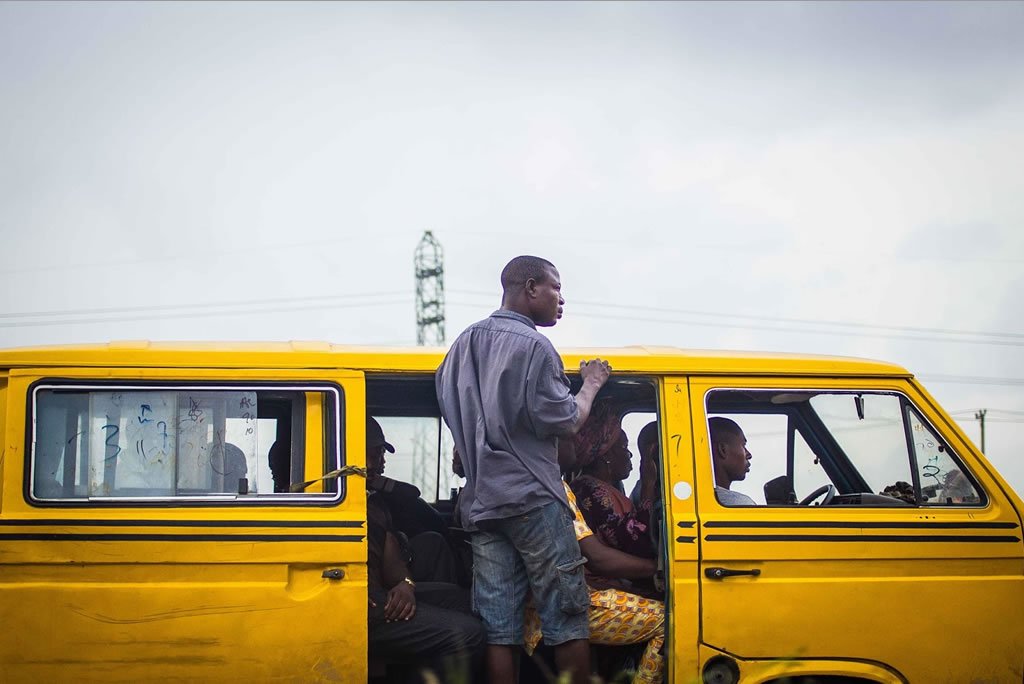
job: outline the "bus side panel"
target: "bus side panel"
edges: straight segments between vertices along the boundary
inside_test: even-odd
[[[1018,617],[1024,594],[1024,548],[1017,511],[981,465],[983,458],[945,432],[941,435],[976,478],[989,499],[984,506],[837,506],[791,505],[723,506],[715,499],[705,400],[709,393],[722,388],[766,388],[790,390],[789,396],[823,389],[849,393],[886,392],[908,396],[932,424],[941,424],[903,380],[843,378],[796,378],[705,377],[690,384],[700,508],[701,570],[713,573],[701,576],[702,619],[701,636],[705,645],[747,660],[840,661],[874,662],[913,682],[964,681],[1020,681],[1024,625]],[[752,471],[782,461],[761,446],[767,436],[747,431]],[[715,575],[713,567],[736,574]]]
[[[29,386],[41,376],[19,371],[7,390],[3,499],[0,511],[0,623],[8,628],[0,646],[0,671],[4,682],[79,681],[363,681],[367,680],[365,490],[361,478],[347,484],[343,501],[326,505],[180,505],[172,501],[163,506],[73,504],[60,506],[28,503],[24,494],[26,434]],[[263,382],[331,381],[344,391],[344,426],[361,426],[366,418],[362,374],[339,371],[218,371],[148,370],[146,381],[237,382],[256,375]],[[80,380],[139,377],[126,369],[59,369],[59,377]],[[360,429],[342,431],[345,455],[350,465],[364,466],[365,438]]]

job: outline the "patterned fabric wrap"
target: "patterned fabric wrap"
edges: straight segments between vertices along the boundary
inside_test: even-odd
[[[664,641],[664,603],[617,589],[590,589],[589,625],[591,643],[605,645],[627,645],[648,642],[633,679],[633,684],[660,684],[663,678],[664,658],[661,652]],[[524,615],[524,646],[528,654],[532,654],[542,637],[541,623],[531,598],[527,602]],[[566,487],[567,498],[574,515],[574,530],[579,541],[593,534],[579,511],[573,492]]]
[[[563,483],[568,503],[574,517],[573,524],[575,534],[578,542],[594,534],[581,514],[574,493],[567,484]]]
[[[574,479],[571,486],[578,503],[578,508],[592,530],[604,544],[630,554],[647,558],[654,558],[654,549],[649,533],[651,508],[650,503],[639,509],[634,508],[632,502],[613,486],[592,476],[584,475]]]
[[[615,444],[619,437],[621,428],[621,419],[610,410],[610,405],[606,402],[596,402],[586,422],[575,436],[574,441],[577,459],[576,468],[583,469],[590,465],[595,459],[603,455]]]
[[[615,589],[591,590],[589,614],[590,643],[602,645],[628,645],[647,642],[646,646],[633,679],[633,684],[660,684],[663,678],[664,660],[661,652],[664,642],[664,603]],[[542,638],[541,622],[531,600],[527,603],[524,615],[524,648],[531,655]]]

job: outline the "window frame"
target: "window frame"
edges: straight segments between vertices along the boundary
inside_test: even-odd
[[[37,434],[37,398],[40,391],[53,390],[107,391],[121,389],[128,391],[218,391],[321,392],[333,397],[333,402],[325,403],[325,416],[329,422],[325,427],[324,474],[345,466],[345,390],[339,383],[324,380],[294,381],[257,380],[247,381],[225,380],[115,380],[68,378],[42,378],[31,383],[26,394],[26,416],[23,497],[27,504],[36,508],[121,508],[216,507],[223,508],[280,506],[333,507],[344,501],[347,495],[347,477],[338,477],[337,491],[330,493],[274,493],[251,495],[220,493],[203,496],[104,497],[81,497],[66,499],[44,499],[35,497],[32,490],[35,475]]]
[[[761,386],[722,386],[707,387],[702,398],[704,430],[709,436],[708,420],[711,416],[730,414],[759,414],[772,413],[788,417],[786,465],[791,484],[793,475],[793,430],[799,431],[808,445],[819,457],[818,448],[822,448],[827,456],[839,456],[838,462],[831,458],[822,459],[822,468],[834,485],[837,471],[846,485],[850,485],[850,472],[863,481],[863,476],[830,431],[827,424],[810,408],[815,420],[810,420],[806,412],[783,404],[775,404],[777,411],[761,410],[735,410],[743,407],[741,403],[724,400],[714,411],[710,410],[709,401],[713,393],[720,392],[838,394],[852,395],[875,394],[889,395],[898,399],[906,453],[915,494],[916,502],[908,507],[917,510],[942,508],[959,510],[986,508],[990,497],[965,461],[950,445],[924,411],[905,391],[893,388],[877,388]],[[922,488],[908,411],[913,411],[923,424],[939,439],[953,461],[979,494],[979,502],[969,504],[930,503],[921,500]],[[801,507],[766,504],[756,506],[768,509]],[[834,508],[853,509],[866,508],[858,505],[841,505]],[[810,434],[803,432],[802,427],[807,429]]]

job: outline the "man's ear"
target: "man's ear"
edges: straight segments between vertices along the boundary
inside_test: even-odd
[[[535,278],[529,278],[524,285],[524,290],[528,297],[532,298],[536,296],[537,283]]]

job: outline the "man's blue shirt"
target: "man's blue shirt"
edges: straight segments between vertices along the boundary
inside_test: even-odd
[[[459,514],[463,525],[470,530],[481,520],[506,518],[527,512],[554,500],[567,504],[557,461],[557,438],[570,435],[579,413],[560,357],[548,339],[537,331],[530,318],[502,308],[483,320],[469,327],[456,339],[436,375],[436,389],[442,415],[452,432],[468,479],[459,499]]]

